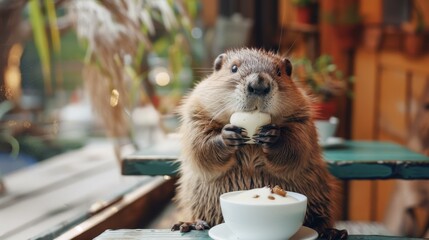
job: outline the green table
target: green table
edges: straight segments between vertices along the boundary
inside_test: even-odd
[[[339,179],[429,179],[429,157],[412,151],[400,145],[387,142],[377,141],[346,141],[341,144],[328,148],[323,149],[324,158],[328,165],[330,172]],[[122,175],[165,175],[174,176],[177,172],[180,163],[176,161],[180,153],[180,144],[176,138],[177,143],[161,144],[155,146],[124,157],[122,164]]]
[[[340,179],[429,179],[429,157],[412,151],[400,145],[387,142],[377,141],[344,141],[342,144],[323,149],[324,158],[332,174]],[[176,175],[180,162],[176,161],[180,153],[180,143],[177,139],[172,142],[168,142],[146,149],[139,151],[124,158],[122,162],[122,175],[165,175],[172,176]],[[124,229],[120,230],[109,230],[100,235],[97,239],[104,240],[121,238],[126,239],[164,239],[177,240],[186,239],[190,240],[197,239],[210,239],[206,231],[195,231],[190,233],[182,234],[178,232],[172,232],[167,229],[133,229],[131,230]],[[412,238],[372,235],[350,235],[349,240],[396,239],[412,239]]]
[[[387,142],[373,141],[346,141],[341,144],[328,148],[324,148],[323,152],[325,159],[332,174],[339,179],[429,179],[429,157],[412,151],[400,145]],[[176,174],[180,164],[177,159],[180,153],[180,143],[175,144],[170,142],[169,144],[160,144],[124,157],[122,164],[122,175],[167,175],[172,176]]]
[[[208,235],[208,231],[192,231],[188,233],[172,232],[168,229],[122,229],[120,230],[108,230],[103,233],[94,239],[97,240],[115,240],[119,239],[136,240],[147,240],[151,239],[164,240],[162,239],[169,240],[212,240]],[[410,238],[389,236],[369,235],[349,235],[348,240],[402,240],[409,239],[407,240],[418,239],[416,238]]]

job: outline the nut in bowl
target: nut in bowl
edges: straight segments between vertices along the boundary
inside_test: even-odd
[[[226,225],[237,238],[249,240],[254,239],[288,239],[296,233],[301,227],[303,223],[307,206],[307,197],[301,194],[293,192],[289,192],[284,196],[280,194],[273,192],[271,188],[266,187],[251,190],[230,192],[222,194],[220,197],[221,208],[224,219]]]

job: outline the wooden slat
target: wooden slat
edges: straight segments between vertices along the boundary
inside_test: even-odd
[[[404,145],[406,144],[409,130],[411,106],[410,106],[412,90],[412,72],[399,68],[393,68],[391,63],[383,63],[386,65],[381,68],[380,81],[380,108],[378,123],[379,126],[378,139],[382,140],[391,141]],[[392,180],[389,181],[378,181],[374,182],[377,191],[373,193],[371,205],[373,206],[373,214],[371,220],[382,222],[386,215],[386,209],[396,182]]]
[[[101,142],[94,142],[88,146],[78,150],[68,152],[43,161],[38,164],[22,170],[13,174],[8,175],[3,179],[8,189],[7,195],[0,198],[0,208],[9,202],[24,198],[38,192],[44,191],[47,189],[57,187],[63,183],[72,180],[82,174],[93,171],[108,162],[115,162],[113,150],[113,145]],[[31,180],[31,184],[27,183]]]
[[[370,214],[371,210],[371,181],[350,181],[349,204],[349,208],[350,210],[348,215],[350,220],[356,221],[359,220],[370,220],[371,216]]]
[[[388,204],[387,203],[389,202],[393,192],[396,180],[387,180],[383,181],[376,181],[375,184],[377,185],[377,189],[380,189],[377,193],[375,209],[376,212],[375,217],[375,221],[382,222],[386,216],[385,213],[387,209]]]
[[[407,119],[407,96],[406,92],[407,86],[407,81],[406,72],[401,69],[387,67],[383,67],[380,77],[380,97],[379,118],[377,123],[380,127],[380,129],[398,138],[405,140],[408,132]]]
[[[409,109],[410,107],[410,121],[412,124],[415,120],[416,115],[419,107],[421,103],[421,100],[423,96],[426,85],[427,84],[429,84],[428,75],[423,74],[419,73],[417,73],[413,75],[413,77],[411,85],[411,99]]]
[[[136,189],[135,190],[124,195],[120,200],[91,218],[75,226],[71,229],[56,238],[57,240],[82,239],[93,239],[107,229],[134,228],[141,226],[143,226],[153,219],[170,201],[173,196],[175,184],[175,179],[166,180],[161,177],[158,177],[149,183]]]
[[[90,207],[97,202],[105,204],[126,191],[147,181],[150,177],[125,177],[121,175],[118,163],[113,152],[113,145],[105,141],[98,143],[93,143],[81,149],[66,153],[44,161],[34,167],[19,171],[4,178],[8,190],[6,195],[0,197],[0,239],[27,239],[53,229],[59,229],[74,220],[85,220],[86,216],[90,214]]]
[[[355,67],[354,65],[355,82],[354,86],[355,96],[353,100],[353,105],[352,138],[358,140],[367,139],[365,140],[373,139],[374,133],[376,128],[375,123],[376,110],[377,88],[376,89],[377,84],[376,80],[378,71],[377,56],[375,52],[362,49],[359,49],[355,55]],[[369,181],[350,181],[349,185],[348,202],[348,214],[349,220],[364,220],[366,221],[371,220],[371,207],[373,194],[371,191],[372,183]]]
[[[352,138],[358,140],[366,140],[373,139],[373,133],[375,128],[374,123],[375,114],[376,84],[377,69],[376,56],[374,52],[363,50],[356,51],[355,68],[355,79],[354,90],[356,94],[353,100],[353,117]]]

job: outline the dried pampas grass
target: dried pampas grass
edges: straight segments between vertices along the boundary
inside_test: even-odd
[[[154,14],[158,16],[167,30],[177,27],[178,22],[172,8],[167,0],[111,0],[107,1],[85,0],[74,0],[69,3],[69,10],[72,17],[77,34],[87,45],[87,55],[85,60],[86,64],[83,71],[84,84],[91,97],[93,107],[104,122],[110,137],[119,138],[130,137],[131,125],[130,119],[126,112],[130,112],[133,103],[129,99],[130,92],[139,89],[131,89],[133,78],[125,69],[131,67],[137,74],[141,71],[135,62],[136,55],[141,47],[147,50],[151,48],[151,42],[148,34],[156,33],[153,21]]]

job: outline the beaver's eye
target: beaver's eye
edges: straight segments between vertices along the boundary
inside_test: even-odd
[[[235,73],[239,70],[238,69],[237,65],[234,64],[231,69],[232,72]]]
[[[280,77],[281,76],[281,72],[280,68],[277,68],[277,76]]]

